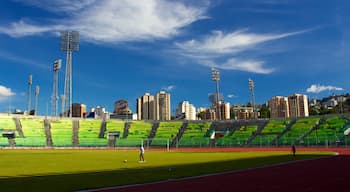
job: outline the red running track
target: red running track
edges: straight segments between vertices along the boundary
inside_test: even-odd
[[[104,192],[155,192],[159,191],[174,192],[191,192],[195,191],[204,192],[219,192],[238,191],[259,192],[263,191],[274,192],[318,192],[325,191],[330,192],[334,191],[337,192],[350,191],[350,149],[335,149],[333,150],[327,149],[327,151],[338,151],[340,155],[332,157],[292,163],[283,165],[279,165],[265,168],[260,168],[232,173],[227,173],[216,175],[175,181],[171,181],[159,183],[142,185],[116,189],[100,190]]]

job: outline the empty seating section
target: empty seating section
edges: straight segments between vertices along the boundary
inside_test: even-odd
[[[0,116],[0,147],[7,146],[9,146],[8,141],[9,140],[5,137],[2,137],[2,131],[7,130],[13,130],[15,131],[16,129],[15,124],[12,118],[13,117],[7,116]],[[18,134],[17,135],[18,137]]]
[[[251,144],[254,145],[270,145],[271,141],[278,135],[281,133],[282,133],[286,126],[287,125],[289,124],[290,120],[278,119],[271,119],[267,124],[262,130],[260,134],[255,137]]]
[[[293,125],[289,131],[284,134],[280,139],[279,137],[278,144],[281,145],[290,145],[295,142],[299,140],[298,139],[313,128],[319,122],[320,118],[301,118],[303,119],[298,119],[294,125]],[[305,141],[301,141],[301,144],[307,144],[303,142]]]
[[[51,134],[53,142],[53,146],[62,147],[71,147],[72,145],[72,120],[68,119],[61,119],[57,120],[52,120],[50,121],[51,125]]]
[[[108,132],[120,132],[120,137],[124,136],[123,135],[125,122],[120,120],[108,120],[107,123],[106,128],[106,132],[105,136],[107,136]]]
[[[84,147],[90,147],[94,146],[95,147],[102,146],[106,147],[108,143],[107,138],[99,138],[100,127],[102,122],[102,120],[88,120],[84,119],[79,121],[79,146]]]
[[[343,134],[344,130],[343,129],[346,123],[347,123],[347,119],[336,117],[331,117],[333,118],[329,118],[323,123],[307,137],[304,139],[304,143],[305,142],[312,145],[319,144],[323,145],[327,143],[324,142],[332,143],[335,143]]]
[[[141,143],[145,143],[146,144],[148,137],[150,134],[152,127],[152,123],[148,122],[140,121],[130,121],[130,126],[128,130],[128,134],[127,138],[121,138],[116,141],[116,145],[119,146],[123,146],[134,147],[140,145]]]
[[[24,136],[24,138],[22,138],[16,137],[15,142],[16,142],[16,146],[31,146],[36,147],[40,146],[42,147],[46,146],[46,136],[44,130],[44,119],[40,118],[22,118],[20,119]]]
[[[202,146],[208,146],[209,144],[209,137],[205,137],[206,133],[207,133],[209,128],[211,124],[210,122],[200,122],[198,123],[189,123],[187,126],[187,128],[183,134],[178,145],[179,146],[195,146],[193,147]]]
[[[155,136],[152,141],[152,145],[155,146],[163,146],[167,145],[168,140],[170,143],[176,136],[178,132],[182,125],[182,122],[178,121],[173,121],[175,122],[160,122],[160,123]]]
[[[231,145],[245,145],[249,137],[257,131],[257,126],[241,126],[239,129],[235,130],[233,134],[232,135],[232,140],[230,144]]]

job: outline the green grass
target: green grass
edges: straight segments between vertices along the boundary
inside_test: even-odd
[[[29,191],[69,191],[138,183],[141,183],[186,177],[210,173],[241,169],[270,165],[278,163],[330,155],[332,153],[326,152],[302,152],[293,158],[289,152],[180,152],[146,151],[145,156],[147,163],[138,163],[138,150],[125,151],[105,150],[0,150],[0,163],[2,166],[0,174],[0,181],[1,191]],[[122,162],[125,158],[129,161],[126,163]]]

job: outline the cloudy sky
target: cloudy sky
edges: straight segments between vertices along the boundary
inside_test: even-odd
[[[231,103],[247,103],[249,99],[248,78],[255,80],[255,94],[257,103],[264,103],[271,97],[276,95],[287,96],[294,93],[305,93],[311,98],[319,98],[329,95],[349,92],[348,72],[350,68],[350,1],[280,0],[185,0],[75,0],[6,0],[0,2],[0,112],[16,108],[24,110],[26,106],[27,88],[27,81],[29,74],[33,74],[33,86],[40,85],[39,106],[39,113],[44,114],[50,110],[50,100],[53,84],[52,63],[57,59],[63,59],[63,67],[59,75],[59,93],[63,94],[65,63],[66,54],[59,49],[59,31],[75,30],[80,32],[80,50],[73,54],[73,102],[85,103],[89,108],[98,105],[103,106],[112,112],[114,100],[127,99],[135,112],[135,99],[147,92],[154,94],[162,90],[171,92],[173,111],[178,103],[183,100],[188,100],[197,107],[209,107],[208,95],[216,90],[210,76],[213,66],[221,71],[220,90],[223,94],[225,100]]]

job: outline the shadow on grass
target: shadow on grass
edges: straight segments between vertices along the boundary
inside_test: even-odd
[[[122,185],[151,182],[171,179],[187,177],[219,172],[244,169],[258,167],[299,160],[330,156],[328,155],[323,155],[301,154],[295,157],[288,155],[273,156],[244,159],[239,159],[215,162],[202,163],[183,165],[156,167],[149,167],[141,169],[129,169],[109,171],[72,174],[49,175],[43,176],[35,176],[11,178],[4,178],[0,179],[0,191],[12,192],[51,191],[72,191]]]

